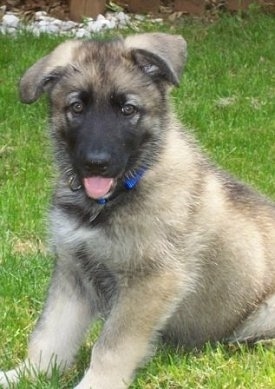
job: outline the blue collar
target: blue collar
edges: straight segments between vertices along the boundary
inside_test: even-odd
[[[126,177],[123,182],[123,186],[125,190],[130,191],[134,189],[138,184],[143,176],[147,169],[145,168],[141,168],[137,170],[129,177]],[[112,195],[109,199],[101,198],[96,200],[98,204],[103,205],[104,205],[113,198]]]

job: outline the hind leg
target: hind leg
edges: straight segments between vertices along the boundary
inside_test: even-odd
[[[28,350],[28,356],[26,360],[16,368],[7,372],[0,372],[0,386],[7,387],[18,382],[21,375],[29,375],[34,376],[39,372],[44,372],[51,376],[51,371],[55,366],[63,370],[71,364],[89,324],[92,318],[92,309],[90,301],[77,283],[74,274],[68,274],[64,268],[63,271],[56,270],[49,290],[48,298],[41,316],[31,337]]]
[[[232,336],[228,341],[237,341],[241,342],[246,341],[250,342],[256,341],[262,339],[275,339],[275,295],[273,295],[267,299],[235,330]]]

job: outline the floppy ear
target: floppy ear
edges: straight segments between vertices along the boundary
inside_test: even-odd
[[[50,54],[41,59],[28,69],[20,80],[19,89],[21,101],[25,103],[32,103],[38,99],[42,93],[50,89],[50,88],[62,75],[66,66],[72,62],[76,48],[81,45],[81,41],[67,41],[60,45]]]
[[[143,34],[140,34],[129,36],[125,39],[125,45],[131,52],[133,59],[143,72],[156,79],[163,79],[174,85],[178,85],[180,78],[187,56],[187,45],[185,40],[180,36],[161,33],[147,33]]]

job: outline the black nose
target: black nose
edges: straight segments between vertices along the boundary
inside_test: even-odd
[[[110,165],[111,160],[111,156],[106,152],[90,152],[85,156],[84,163],[84,167],[88,174],[92,174],[101,175],[107,172]]]

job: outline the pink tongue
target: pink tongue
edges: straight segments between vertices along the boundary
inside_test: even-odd
[[[111,188],[114,182],[114,178],[106,178],[98,176],[93,177],[85,178],[84,179],[83,181],[85,189],[88,196],[94,199],[98,199],[107,195]]]

